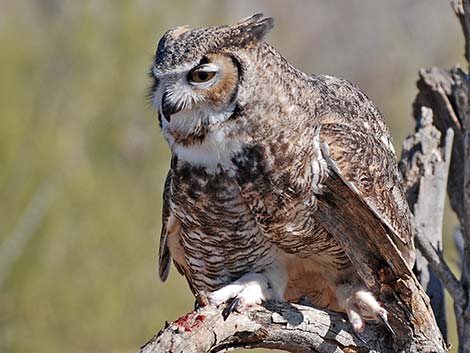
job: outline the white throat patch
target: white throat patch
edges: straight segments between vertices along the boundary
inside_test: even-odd
[[[206,167],[207,172],[212,173],[216,173],[222,169],[228,171],[233,170],[234,166],[231,159],[237,152],[241,151],[242,146],[241,142],[230,138],[230,132],[236,127],[232,124],[220,124],[228,119],[233,112],[229,111],[222,113],[207,115],[201,112],[187,111],[183,111],[171,116],[170,123],[162,118],[162,131],[168,142],[172,151],[181,160],[189,163],[194,166]],[[196,130],[204,122],[209,125],[209,130],[204,139],[200,142],[196,142],[188,145],[176,142],[171,133],[173,131],[180,133],[186,134]]]

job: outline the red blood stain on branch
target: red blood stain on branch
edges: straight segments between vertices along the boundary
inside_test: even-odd
[[[195,312],[193,311],[181,317],[174,322],[176,325],[180,326],[183,331],[184,329],[184,332],[192,332],[192,330],[200,326],[202,323],[206,318],[203,314],[199,314],[194,317]]]

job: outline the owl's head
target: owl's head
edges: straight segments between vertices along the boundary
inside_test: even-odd
[[[171,29],[160,39],[150,74],[154,81],[150,93],[153,106],[159,111],[159,118],[163,131],[176,137],[201,133],[211,125],[229,119],[235,108],[237,95],[240,83],[244,80],[244,65],[241,59],[242,53],[251,50],[261,43],[263,38],[273,27],[273,19],[264,17],[259,13],[230,25],[193,29],[184,26]]]

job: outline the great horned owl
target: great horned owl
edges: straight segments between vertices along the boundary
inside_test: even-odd
[[[157,110],[161,129],[171,149],[172,159],[164,189],[163,224],[160,242],[159,273],[162,280],[167,279],[172,259],[179,272],[185,276],[196,298],[207,298],[210,304],[230,303],[230,309],[239,311],[269,299],[294,301],[307,296],[314,304],[347,313],[355,332],[364,330],[365,318],[381,320],[387,325],[387,312],[365,286],[351,264],[350,255],[322,224],[317,202],[333,171],[322,147],[327,145],[330,160],[340,170],[345,181],[387,227],[386,237],[390,236],[409,265],[414,261],[411,215],[405,200],[389,131],[379,111],[359,88],[346,80],[326,75],[308,75],[293,67],[262,38],[273,28],[273,19],[257,14],[230,25],[195,29],[180,27],[169,30],[159,42],[151,72],[154,82],[151,89],[152,103]],[[339,211],[327,215],[335,220],[347,222]]]

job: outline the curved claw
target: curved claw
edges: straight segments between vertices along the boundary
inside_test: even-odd
[[[363,343],[366,345],[368,345],[368,342],[357,332],[355,332],[356,337]]]
[[[389,323],[388,320],[386,313],[378,312],[377,315],[380,319],[387,330],[391,333],[393,337],[396,337],[396,334]]]
[[[194,311],[197,311],[203,307],[203,305],[197,300],[195,300],[194,307]]]
[[[228,317],[231,313],[235,311],[236,308],[240,302],[240,298],[236,297],[233,297],[235,298],[231,298],[227,303],[227,305],[224,309],[222,313],[223,320],[226,321]]]

